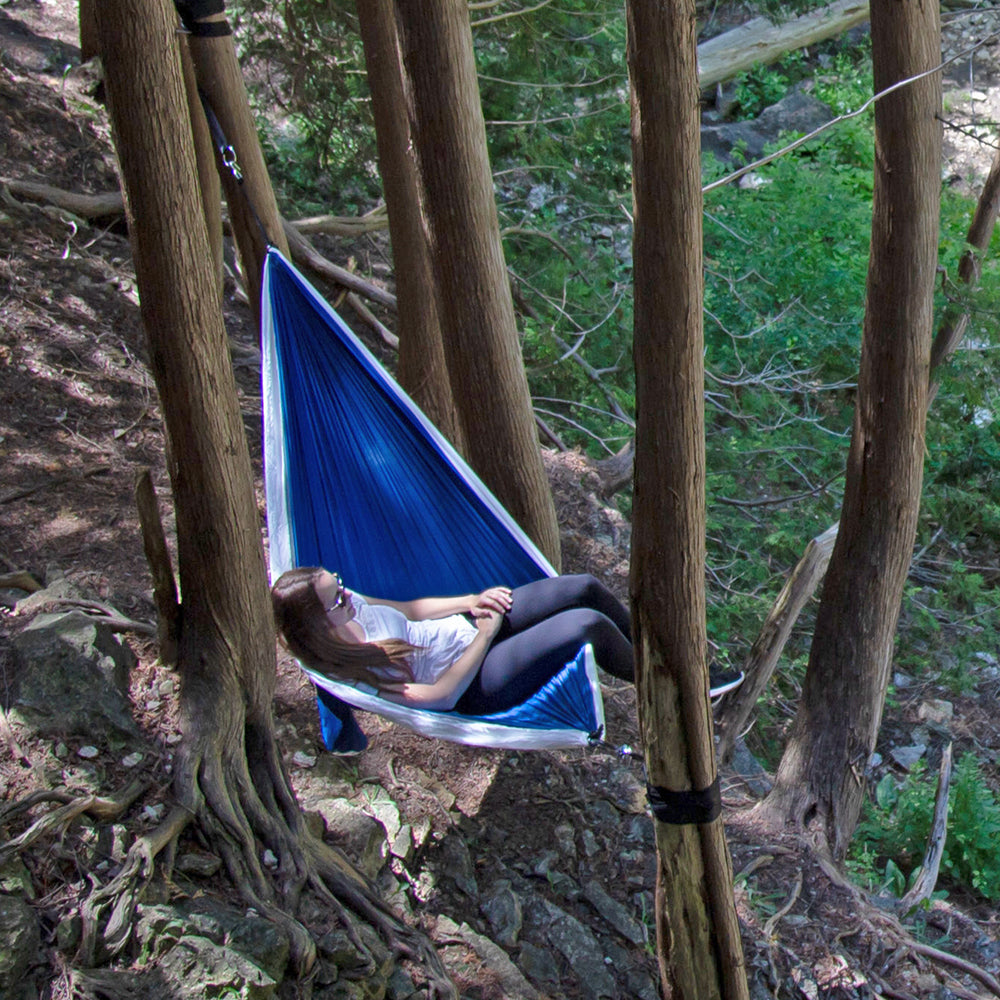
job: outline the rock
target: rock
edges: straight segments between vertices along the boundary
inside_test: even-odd
[[[952,703],[946,700],[938,699],[931,699],[922,703],[918,710],[918,719],[934,729],[945,732],[949,729],[954,713],[954,707]]]
[[[523,915],[520,901],[512,889],[509,880],[499,880],[492,888],[491,892],[480,902],[480,909],[489,922],[494,938],[502,947],[510,949],[516,946],[523,923]]]
[[[214,855],[206,852],[187,852],[179,857],[175,866],[177,871],[186,875],[198,878],[210,878],[218,872],[222,864],[221,859]]]
[[[369,877],[374,878],[382,868],[385,860],[386,843],[382,825],[359,807],[341,798],[319,800],[313,803],[312,810],[322,818],[328,835],[334,843],[348,854]]]
[[[185,940],[195,939],[189,950],[208,955],[210,966],[224,959],[223,955],[203,948],[199,942],[205,940],[243,959],[232,963],[242,977],[265,986],[264,980],[255,980],[253,972],[244,966],[251,964],[259,970],[262,976],[276,984],[282,979],[287,966],[290,948],[289,939],[278,926],[260,916],[246,914],[235,908],[205,896],[179,905],[143,905],[139,907],[135,932],[140,948],[140,962],[156,961]],[[252,994],[244,992],[240,996]]]
[[[546,919],[545,933],[552,946],[564,957],[578,979],[579,986],[583,995],[594,1000],[601,998],[615,998],[620,995],[615,981],[604,961],[604,949],[591,931],[573,916],[545,900],[541,900]]]
[[[384,827],[386,840],[391,844],[398,835],[402,824],[398,807],[392,799],[383,794],[371,801],[369,805],[369,810],[376,820]]]
[[[639,946],[646,945],[647,937],[644,926],[632,916],[626,908],[608,895],[596,881],[590,881],[583,886],[583,896],[612,928],[633,944]]]
[[[735,149],[742,148],[745,161],[755,160],[763,154],[767,145],[775,141],[784,133],[808,133],[833,118],[833,113],[827,105],[800,89],[793,89],[780,101],[764,110],[756,120],[716,124],[704,124],[701,129],[701,153],[712,153],[719,161],[730,162]]]
[[[769,774],[748,749],[745,742],[741,737],[734,740],[732,757],[729,765],[731,770],[743,780],[749,790],[754,794],[760,797],[766,796],[771,790],[773,783]]]
[[[437,932],[439,936],[458,938],[471,948],[497,976],[500,982],[505,1000],[541,1000],[538,993],[525,978],[503,950],[494,942],[476,932],[466,924],[458,925],[448,917],[439,916],[437,922]]]
[[[519,966],[529,978],[535,982],[546,984],[557,984],[560,980],[560,970],[550,950],[540,948],[528,942],[524,942],[521,947],[519,958]]]
[[[9,895],[0,895],[0,996],[9,997],[17,996],[27,969],[37,960],[40,943],[38,923],[33,909],[19,894]]]
[[[462,892],[473,898],[478,895],[478,889],[473,862],[467,845],[461,837],[454,833],[449,833],[442,841],[435,857],[428,859],[428,865],[436,869],[443,876],[451,880]]]
[[[23,896],[28,901],[34,900],[35,896],[30,873],[20,858],[15,856],[10,859],[0,870],[0,893]]]
[[[172,996],[179,1000],[198,1000],[210,996],[224,996],[233,1000],[268,1000],[276,995],[278,983],[237,950],[217,944],[208,938],[194,935],[185,935],[176,942],[175,946],[161,956],[157,964],[157,972],[167,982],[172,984]]]
[[[39,614],[12,642],[16,674],[13,686],[11,717],[35,734],[55,738],[71,735],[102,737],[110,732],[133,741],[141,740],[128,699],[128,676],[136,661],[134,654],[110,629],[96,623],[79,610],[53,614]]]
[[[908,770],[919,760],[921,759],[926,751],[926,747],[923,743],[905,747],[895,747],[890,750],[890,754],[894,761],[901,767]]]

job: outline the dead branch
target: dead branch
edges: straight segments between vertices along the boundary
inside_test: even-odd
[[[30,572],[23,570],[8,573],[0,574],[0,588],[8,589],[16,589],[23,590],[29,593],[34,593],[43,589],[42,585]]]
[[[836,524],[809,542],[801,559],[791,574],[769,613],[743,666],[746,677],[744,684],[723,698],[717,720],[719,738],[717,754],[720,761],[726,761],[731,756],[736,738],[748,721],[760,695],[773,674],[792,629],[806,603],[810,600],[824,575],[831,555],[838,528]]]
[[[75,598],[53,597],[47,603],[56,606],[80,610],[97,623],[102,625],[117,633],[128,632],[150,636],[157,635],[157,628],[151,623],[127,618],[111,606],[97,601]]]
[[[108,473],[111,467],[107,465],[101,465],[83,471],[77,475],[66,475],[47,480],[30,487],[14,490],[0,496],[0,504],[4,504],[29,497],[43,490],[55,489],[78,478],[86,479],[91,477]]]
[[[364,304],[356,293],[349,292],[346,297],[347,302],[359,317],[376,332],[386,346],[390,349],[398,352],[399,346],[399,338],[374,315]]]
[[[779,921],[791,910],[801,893],[803,882],[803,872],[800,867],[797,874],[796,881],[789,896],[785,902],[766,922],[763,929],[763,935],[766,940],[770,940],[773,935],[774,929]]]
[[[48,185],[8,178],[0,177],[0,186],[5,187],[14,195],[36,203],[46,204],[68,212],[82,219],[91,220],[121,217],[125,213],[121,192],[113,191],[90,194],[63,190]]]
[[[300,233],[304,235],[322,234],[348,238],[352,238],[372,232],[381,231],[388,229],[388,219],[386,207],[384,204],[359,217],[324,215],[292,220],[290,224]]]
[[[969,247],[963,255],[959,267],[959,278],[970,290],[978,285],[981,269],[981,256],[988,248],[1000,208],[1000,150],[997,151],[981,193],[966,237]],[[928,404],[933,400],[938,388],[935,376],[938,368],[954,352],[964,335],[969,319],[969,310],[953,302],[947,307],[938,332],[932,345],[930,367],[931,383]]]
[[[286,220],[281,220],[293,261],[300,266],[325,279],[333,281],[347,289],[389,308],[395,311],[397,307],[396,297],[392,294],[344,268],[334,264],[317,251],[313,244],[290,223]]]
[[[936,885],[946,840],[950,782],[952,767],[952,743],[949,742],[943,751],[940,765],[933,820],[922,864],[919,875],[910,890],[900,899],[898,908],[901,913],[908,913],[924,901],[930,899]]]
[[[145,553],[154,580],[154,598],[157,609],[157,636],[161,662],[168,665],[176,664],[180,627],[180,607],[174,574],[150,472],[148,468],[141,471],[137,478],[135,493]]]
[[[918,941],[904,928],[897,917],[872,903],[869,896],[842,873],[832,858],[824,843],[811,843],[810,847],[818,863],[831,882],[852,897],[854,911],[875,934],[896,941],[903,947],[914,953],[939,964],[955,968],[977,980],[996,996],[1000,998],[1000,981],[978,965]]]
[[[344,230],[340,235],[354,236],[386,227],[387,222],[370,213],[357,221],[338,217],[326,216],[303,220],[302,231],[294,221],[282,220],[283,227],[294,261],[301,266],[362,296],[394,310],[396,306],[395,296],[374,284],[329,261],[306,239],[305,232],[335,232],[338,228]],[[120,191],[106,192],[93,195],[59,189],[54,187],[6,178],[0,178],[0,187],[6,188],[9,192],[37,203],[50,205],[86,221],[124,217],[124,203]],[[8,498],[0,498],[0,502],[7,502]]]

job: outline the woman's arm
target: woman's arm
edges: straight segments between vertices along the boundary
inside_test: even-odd
[[[382,599],[365,598],[372,604],[379,604],[393,607],[410,620],[415,621],[444,618],[456,614],[470,613],[477,618],[485,616],[491,613],[503,614],[511,609],[511,588],[497,586],[490,588],[478,594],[471,594],[452,597],[430,597],[401,602]]]
[[[459,657],[432,684],[405,682],[380,685],[380,693],[388,700],[418,708],[445,710],[453,709],[477,673],[502,621],[502,616],[495,613],[487,613],[476,620],[477,635]]]

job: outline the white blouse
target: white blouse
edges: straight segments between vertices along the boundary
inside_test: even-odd
[[[449,666],[457,660],[479,633],[476,627],[465,615],[458,614],[439,619],[412,621],[396,609],[386,605],[369,604],[364,597],[352,592],[349,597],[355,612],[354,620],[361,626],[368,643],[392,638],[402,640],[418,648],[410,655],[409,662],[415,683],[433,684]]]

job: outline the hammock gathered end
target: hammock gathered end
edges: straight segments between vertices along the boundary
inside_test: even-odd
[[[296,566],[321,566],[339,573],[357,592],[394,600],[479,592],[500,583],[513,588],[556,572],[487,488],[321,296],[282,254],[272,247],[266,258],[262,291],[262,378],[265,480],[271,579]],[[525,704],[484,718],[409,707],[383,700],[374,691],[306,670],[318,689],[322,732],[329,750],[344,749],[345,704],[390,718],[422,734],[474,745],[526,749],[584,746],[600,738],[604,728],[603,706],[593,653],[588,645]]]

